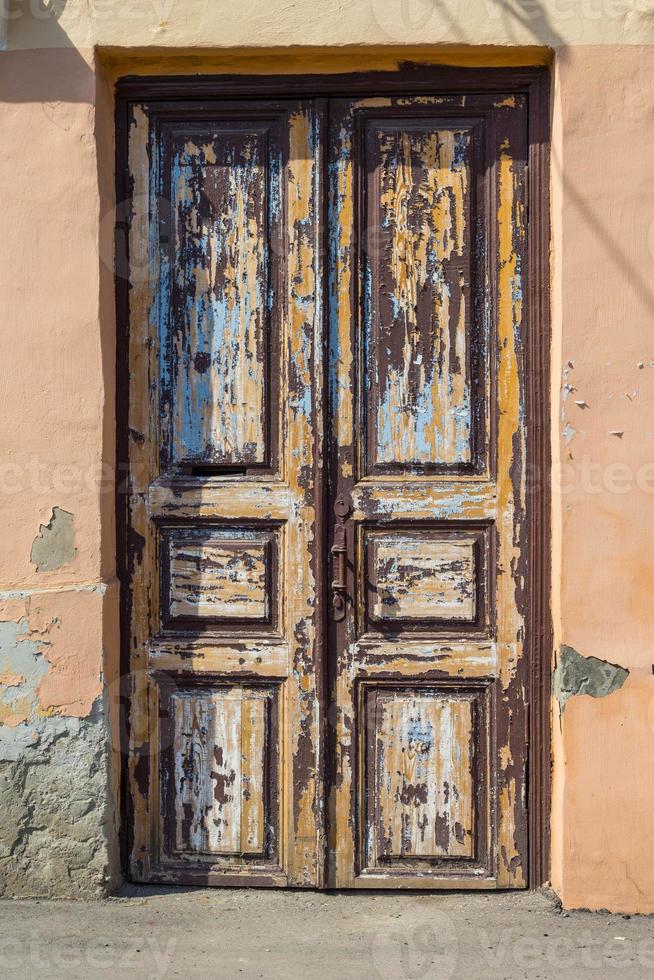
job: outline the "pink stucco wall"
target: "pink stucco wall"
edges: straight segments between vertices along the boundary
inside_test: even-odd
[[[605,697],[572,696],[561,711],[553,699],[552,883],[567,906],[654,912],[653,822],[654,800],[654,611],[650,595],[654,578],[654,344],[651,326],[654,306],[654,49],[647,44],[569,43],[554,51],[552,122],[553,539],[551,552],[556,643],[630,670],[624,686]],[[109,58],[78,42],[27,45],[27,25],[17,25],[21,46],[0,54],[0,181],[5,190],[0,217],[0,315],[5,365],[0,386],[1,463],[0,626],[15,624],[11,648],[0,647],[0,747],[10,768],[23,753],[45,751],[53,725],[72,738],[102,704],[104,730],[109,731],[116,691],[118,624],[114,537],[114,320],[112,283],[113,171],[111,79],[131,57],[122,37]],[[114,807],[120,758],[115,729],[103,757],[106,787],[102,819],[89,834],[100,856],[74,888],[57,871],[36,881],[32,893],[88,893],[105,888],[116,868]],[[32,544],[53,517],[53,507],[73,516],[44,549],[53,558],[39,568]],[[195,63],[201,69],[253,68],[223,52]],[[152,52],[140,62],[142,71],[176,70],[169,55]],[[511,55],[466,50],[448,58],[488,64]],[[273,63],[277,72],[302,62],[279,53]],[[192,47],[198,40],[178,25],[177,45]],[[19,879],[0,858],[12,893],[20,893]],[[337,67],[350,69],[362,60],[341,51]],[[398,61],[396,56],[371,55],[371,64]],[[39,855],[26,850],[25,867]],[[41,536],[58,529],[57,517]]]

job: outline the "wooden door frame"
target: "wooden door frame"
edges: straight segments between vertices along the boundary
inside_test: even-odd
[[[552,640],[551,597],[550,300],[550,203],[549,186],[551,77],[548,67],[492,68],[464,68],[406,63],[396,71],[308,75],[125,76],[116,82],[116,240],[117,396],[116,412],[117,426],[116,493],[118,575],[120,580],[121,680],[129,674],[130,658],[127,634],[130,615],[127,501],[124,484],[127,467],[128,342],[129,286],[125,273],[127,221],[119,206],[129,198],[127,123],[129,103],[140,101],[211,101],[226,98],[299,98],[388,94],[444,94],[478,92],[525,95],[528,100],[528,269],[525,317],[527,450],[528,527],[525,564],[529,572],[526,649],[529,660],[529,734],[528,809],[529,835],[528,886],[535,889],[549,880],[550,856],[551,759],[550,700]],[[121,851],[126,871],[131,819],[126,780],[129,710],[127,686],[121,686]]]

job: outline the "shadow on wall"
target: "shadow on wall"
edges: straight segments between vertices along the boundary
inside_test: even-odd
[[[564,196],[581,217],[601,248],[608,263],[615,266],[647,311],[654,312],[654,288],[630,255],[618,247],[615,233],[588,204],[587,198],[568,178],[554,146],[551,151],[551,167],[561,184]],[[493,5],[504,22],[507,38],[516,39],[511,24],[516,23],[530,32],[536,42],[554,49],[558,66],[565,64],[568,58],[567,42],[552,23],[542,3],[529,3],[529,16],[520,10],[517,3],[504,0],[488,0],[488,6]],[[435,0],[438,8],[447,8],[448,1]],[[451,30],[457,30],[456,21],[450,21]],[[469,40],[459,32],[460,41]],[[577,16],[587,16],[581,10]]]
[[[86,61],[58,22],[69,0],[60,0],[47,4],[40,0],[11,0],[7,14],[7,49],[0,52],[0,103],[82,103],[93,104],[95,100],[95,79],[93,66]],[[94,55],[91,43],[88,54]]]
[[[71,41],[59,22],[68,4],[68,0],[53,0],[52,4],[39,0],[12,0],[9,10],[9,51],[0,52],[0,99],[5,102],[94,102],[95,88],[94,71]],[[504,36],[509,43],[524,45],[524,30],[528,31],[537,45],[555,49],[558,63],[566,62],[567,54],[566,41],[551,19],[544,4],[530,3],[529,8],[521,8],[517,0],[484,0],[489,19],[502,23]],[[614,234],[588,205],[586,199],[566,177],[554,152],[552,165],[570,202],[580,213],[611,264],[616,266],[648,310],[654,310],[654,289],[629,256],[617,248]],[[473,47],[479,40],[466,34],[457,17],[459,0],[430,0],[416,13],[409,0],[402,0],[399,13],[402,22],[413,30],[426,26],[435,15],[450,36],[446,40]],[[369,0],[372,14],[383,28],[387,9],[393,9],[397,18],[397,7],[385,0],[383,9],[379,0]],[[94,42],[89,38],[89,52]],[[515,29],[520,28],[520,38]]]
[[[564,54],[566,43],[563,37],[554,26],[542,4],[534,2],[529,3],[529,14],[520,8],[519,0],[512,2],[505,0],[485,0],[484,5],[487,18],[497,24],[501,22],[504,29],[505,43],[524,46],[524,36],[517,38],[512,25],[517,24],[526,29],[540,46],[556,50],[558,58],[560,52]],[[457,19],[459,0],[430,0],[431,11],[423,21],[423,27],[436,10],[443,24],[447,26],[451,32],[454,40],[472,46],[479,43],[477,38],[466,35]],[[402,0],[403,16],[408,19],[408,6],[411,0]],[[413,27],[420,26],[414,22]]]
[[[567,177],[554,147],[552,153],[552,169],[561,182],[564,194],[582,217],[611,265],[616,266],[631,290],[635,292],[643,306],[650,312],[654,312],[654,289],[628,253],[621,251],[617,244],[614,230],[608,227],[588,204],[587,199]],[[502,20],[509,44],[513,40],[518,43],[513,27],[514,23],[527,30],[538,44],[554,49],[558,65],[564,64],[568,58],[567,43],[562,35],[553,24],[543,4],[529,3],[529,15],[520,9],[518,3],[505,0],[487,0],[487,9],[496,11],[488,15]],[[447,0],[434,0],[431,11],[438,10],[441,17],[461,43],[474,44],[476,40],[465,35],[452,14],[451,5]],[[404,10],[409,0],[403,0]],[[580,11],[579,16],[584,17],[584,13]]]

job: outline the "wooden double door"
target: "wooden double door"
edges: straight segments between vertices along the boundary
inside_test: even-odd
[[[131,876],[138,881],[329,887],[513,888],[526,885],[527,826],[526,797],[528,668],[524,642],[528,587],[523,297],[526,281],[527,97],[497,93],[394,95],[325,98],[132,100],[123,107],[129,174],[126,234],[129,264],[126,316],[129,323],[123,413],[129,470],[123,605],[129,703],[128,770]]]

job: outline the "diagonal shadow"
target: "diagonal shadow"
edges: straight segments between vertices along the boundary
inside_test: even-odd
[[[81,54],[58,21],[70,0],[58,0],[50,4],[42,0],[0,0],[0,4],[9,4],[7,11],[7,46],[0,54],[0,103],[41,103],[45,107],[57,102],[93,104],[95,97],[95,74],[93,68]]]
[[[600,246],[609,263],[618,269],[648,312],[654,311],[654,289],[628,252],[617,247],[614,233],[602,220],[575,183],[566,174],[559,155],[553,146],[550,150],[552,168],[561,183],[564,201],[568,198],[568,205],[576,209]],[[509,40],[517,44],[521,43],[515,31],[516,24],[527,30],[537,45],[553,48],[559,65],[569,60],[569,44],[553,23],[542,4],[532,8],[532,13],[529,17],[514,3],[503,0],[486,0],[487,6],[494,6],[498,12]],[[460,42],[474,45],[475,41],[462,30],[447,0],[434,0],[434,5],[442,19]]]

